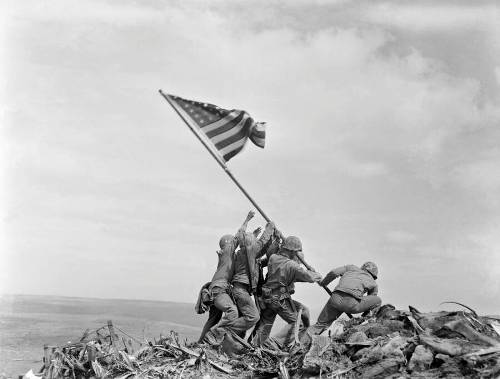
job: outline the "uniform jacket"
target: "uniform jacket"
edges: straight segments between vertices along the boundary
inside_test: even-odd
[[[340,291],[349,294],[358,299],[361,299],[365,292],[369,295],[377,295],[378,291],[378,286],[370,273],[354,265],[346,265],[333,269],[328,273],[320,284],[327,285],[336,278],[341,277],[335,291]]]
[[[258,268],[256,259],[263,255],[265,252],[263,248],[268,242],[274,231],[273,225],[268,223],[264,231],[259,239],[251,238],[247,238],[247,234],[241,230],[237,233],[237,238],[241,249],[235,254],[234,261],[234,274],[232,282],[237,282],[249,285],[251,293],[253,293],[257,287],[258,279]]]
[[[281,254],[274,254],[269,257],[267,280],[263,287],[273,290],[285,287],[289,293],[293,293],[294,289],[294,282],[314,282],[317,278],[317,273],[305,269],[298,263]]]
[[[236,242],[225,244],[224,248],[217,252],[218,256],[218,263],[217,268],[212,278],[210,289],[215,287],[219,287],[227,289],[232,278],[234,270],[233,263],[233,254],[236,246]]]

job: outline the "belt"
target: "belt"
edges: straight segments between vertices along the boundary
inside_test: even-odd
[[[263,287],[263,296],[266,297],[275,297],[280,300],[287,299],[285,298],[290,298],[291,300],[291,295],[287,287],[281,286],[273,288],[266,287]]]
[[[341,295],[347,295],[357,300],[357,301],[361,301],[362,299],[358,297],[353,294],[340,290],[335,290],[332,292],[337,293]]]

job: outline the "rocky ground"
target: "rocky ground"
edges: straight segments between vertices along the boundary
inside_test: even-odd
[[[295,343],[289,349],[276,349],[271,346],[255,349],[237,336],[227,336],[223,344],[216,348],[205,345],[190,344],[180,340],[175,331],[154,341],[140,341],[114,328],[111,322],[96,331],[86,331],[78,343],[57,347],[46,347],[45,364],[38,375],[47,378],[65,377],[98,378],[110,377],[123,379],[132,377],[171,378],[257,378],[261,377],[302,378],[318,377],[325,378],[494,378],[500,377],[500,320],[494,317],[479,316],[472,310],[449,312],[423,313],[409,306],[409,311],[397,310],[390,305],[384,305],[373,315],[336,322],[335,326],[327,336],[311,336],[305,331],[295,333]]]

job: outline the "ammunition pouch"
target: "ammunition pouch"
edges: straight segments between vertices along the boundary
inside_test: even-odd
[[[262,287],[262,295],[261,299],[265,306],[264,308],[282,308],[286,307],[285,302],[290,301],[291,303],[291,296],[289,291],[286,286],[281,286],[276,288]]]
[[[212,294],[208,289],[204,288],[201,292],[201,302],[204,306],[209,307],[213,305],[213,298]]]
[[[196,313],[200,314],[204,313],[209,310],[210,306],[210,305],[208,300],[210,296],[210,292],[208,289],[210,285],[210,282],[209,282],[204,285],[203,285],[198,294],[198,298],[195,305],[195,309]]]

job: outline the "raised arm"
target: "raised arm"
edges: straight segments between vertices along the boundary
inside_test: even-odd
[[[251,210],[250,210],[245,219],[243,223],[238,231],[238,232],[242,232],[245,233],[248,225],[248,222],[255,216],[255,212]]]
[[[242,245],[243,247],[245,238],[244,238],[248,224],[249,221],[254,217],[255,213],[255,212],[251,210],[247,215],[243,223],[237,232],[236,237],[241,247]]]
[[[264,231],[259,239],[256,244],[256,256],[257,258],[265,254],[267,250],[263,247],[268,243],[274,232],[275,228],[275,224],[272,221],[267,223],[265,228]]]

